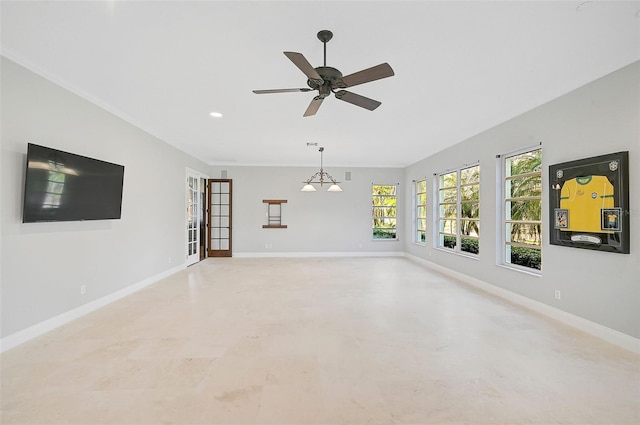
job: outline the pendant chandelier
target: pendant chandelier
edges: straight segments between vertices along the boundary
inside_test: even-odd
[[[323,157],[324,147],[320,147],[319,150],[321,157],[320,171],[311,176],[308,180],[304,182],[305,184],[301,191],[304,192],[314,192],[317,190],[312,184],[319,184],[321,187],[325,184],[332,184],[327,190],[329,192],[340,192],[343,190],[338,186],[338,182],[330,175],[323,170]]]

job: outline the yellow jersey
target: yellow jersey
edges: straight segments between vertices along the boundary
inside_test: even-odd
[[[559,230],[566,231],[604,233],[613,233],[602,228],[602,209],[614,208],[614,188],[610,181],[604,176],[597,175],[589,176],[577,177],[567,181],[562,186],[560,198],[560,208],[568,210],[568,226]]]

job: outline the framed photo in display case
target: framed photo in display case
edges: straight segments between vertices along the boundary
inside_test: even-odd
[[[629,227],[629,172],[628,151],[625,151],[567,162],[549,166],[549,179],[551,183],[550,198],[550,244],[625,254],[630,254]]]

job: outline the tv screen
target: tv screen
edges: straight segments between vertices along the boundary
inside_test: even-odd
[[[117,219],[121,218],[124,166],[29,143],[28,147],[23,208],[23,223],[59,221],[71,221]]]

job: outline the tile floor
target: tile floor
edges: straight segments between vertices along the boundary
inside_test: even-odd
[[[640,424],[640,357],[573,329],[463,285],[404,258],[354,258],[256,259],[208,259],[104,308],[1,355],[1,424],[496,424]]]

